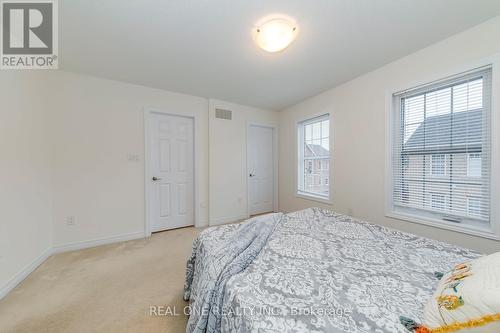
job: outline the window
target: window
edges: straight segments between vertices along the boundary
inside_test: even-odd
[[[313,166],[313,162],[312,160],[308,160],[307,162],[306,160],[307,165],[306,170],[306,174],[312,174]]]
[[[471,216],[481,216],[482,212],[482,210],[481,206],[482,206],[481,202],[481,198],[473,197],[468,197],[467,200],[467,206],[468,214]]]
[[[431,207],[435,210],[441,210],[441,211],[445,210],[445,195],[433,193],[431,193]]]
[[[490,121],[491,87],[491,67],[426,86],[393,95],[393,100],[395,111],[392,115],[393,122],[392,145],[392,179],[391,212],[399,217],[413,220],[444,224],[453,223],[462,227],[490,231],[490,162],[491,150],[490,141],[491,125]]]
[[[329,199],[329,177],[330,173],[329,169],[330,149],[330,131],[329,114],[322,116],[306,120],[298,124],[298,136],[299,140],[298,145],[299,157],[298,166],[298,187],[297,194],[322,199]]]
[[[470,153],[469,155],[468,153],[467,168],[467,176],[470,177],[477,178],[481,177],[482,160],[481,155],[480,153]]]
[[[438,154],[440,155],[432,155],[431,164],[431,174],[434,176],[445,176],[445,172],[446,168],[445,166],[446,160],[446,155],[442,154]]]

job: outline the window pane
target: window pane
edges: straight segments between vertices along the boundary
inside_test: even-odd
[[[323,149],[322,150],[324,155],[328,155],[329,149],[329,138],[325,138],[321,140],[321,145]]]
[[[328,138],[329,136],[329,121],[327,120],[322,122],[321,123],[321,128],[322,138]]]
[[[317,195],[323,197],[328,198],[329,194],[329,160],[330,156],[329,129],[329,120],[324,118],[320,118],[316,121],[311,123],[309,122],[303,126],[299,125],[299,131],[304,130],[304,141],[300,143],[303,148],[301,155],[300,168],[301,172],[299,175],[300,183],[299,190],[309,194]]]
[[[477,153],[475,154],[468,154],[467,173],[468,177],[475,177],[473,178],[481,177],[482,161],[481,154]]]
[[[315,139],[312,141],[313,149],[313,150],[316,156],[320,156],[322,155],[321,144],[321,139]]]
[[[481,216],[482,212],[481,198],[478,198],[470,197],[468,198],[467,199],[467,206],[468,214],[472,216]]]
[[[311,160],[306,159],[305,161],[304,159],[304,171],[306,175],[314,173],[313,172],[313,161]]]
[[[319,122],[317,122],[312,124],[313,129],[312,130],[313,135],[312,133],[313,140],[316,140],[321,139],[321,123]]]
[[[312,142],[310,143],[304,143],[304,144],[303,158],[310,158],[314,156],[314,154],[312,148]]]
[[[432,117],[440,115],[449,114],[451,111],[451,88],[445,88],[447,89],[436,90],[438,91],[428,93],[425,95],[426,99],[425,104],[426,102],[426,117]]]
[[[445,208],[445,197],[444,195],[432,193],[431,196],[431,205],[432,209],[443,211]]]
[[[424,119],[424,95],[421,95],[409,98],[403,100],[404,107],[405,111],[404,116],[404,123],[409,125],[412,124],[420,124]]]
[[[305,134],[305,138],[306,142],[311,142],[312,140],[312,125],[305,125],[304,128]]]
[[[453,88],[453,106],[454,112],[459,112],[473,110],[482,108],[483,98],[482,94],[483,90],[483,79],[473,81],[469,82],[458,85]]]
[[[420,124],[412,124],[410,125],[406,125],[404,128],[404,141],[405,145],[407,143],[409,139],[413,137],[413,135],[420,126]],[[424,142],[417,141],[419,142],[415,142],[415,147],[420,146],[418,145],[423,146]]]
[[[434,176],[444,176],[445,174],[445,164],[446,156],[441,154],[442,155],[432,155],[431,162],[431,174]]]

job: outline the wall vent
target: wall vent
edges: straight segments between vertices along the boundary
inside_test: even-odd
[[[217,109],[215,111],[215,117],[219,119],[231,120],[232,118],[232,112],[231,110]]]

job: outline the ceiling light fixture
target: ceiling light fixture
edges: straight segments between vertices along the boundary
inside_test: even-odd
[[[281,51],[288,47],[293,42],[298,32],[297,25],[284,18],[273,18],[275,19],[270,19],[259,25],[254,32],[254,39],[258,46],[264,50],[272,53]]]

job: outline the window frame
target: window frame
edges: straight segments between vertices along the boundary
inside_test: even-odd
[[[500,139],[500,54],[488,58],[482,59],[466,66],[460,67],[448,72],[440,70],[440,74],[423,81],[414,83],[402,88],[387,90],[385,95],[386,107],[386,167],[385,173],[386,177],[385,186],[385,216],[392,219],[434,227],[489,239],[500,240],[500,207],[494,203],[500,201],[500,185],[500,171],[500,154],[498,147]],[[398,129],[394,120],[398,119],[399,105],[394,97],[396,94],[437,84],[470,74],[483,71],[491,68],[490,133],[490,183],[490,224],[489,228],[478,227],[474,225],[459,224],[454,222],[436,218],[430,215],[408,212],[402,212],[395,208],[393,201],[393,190],[394,172],[393,167],[394,141]]]
[[[332,182],[330,178],[332,177],[331,163],[332,157],[332,116],[328,113],[323,113],[321,114],[298,120],[296,123],[297,143],[297,159],[295,177],[296,177],[295,196],[299,198],[305,199],[327,204],[332,204]],[[303,177],[305,169],[305,159],[303,155],[303,147],[305,139],[304,134],[304,126],[324,120],[329,120],[329,134],[328,138],[330,147],[328,159],[329,163],[329,180],[327,185],[328,187],[328,196],[324,196],[316,193],[309,192],[302,190],[303,186]]]

